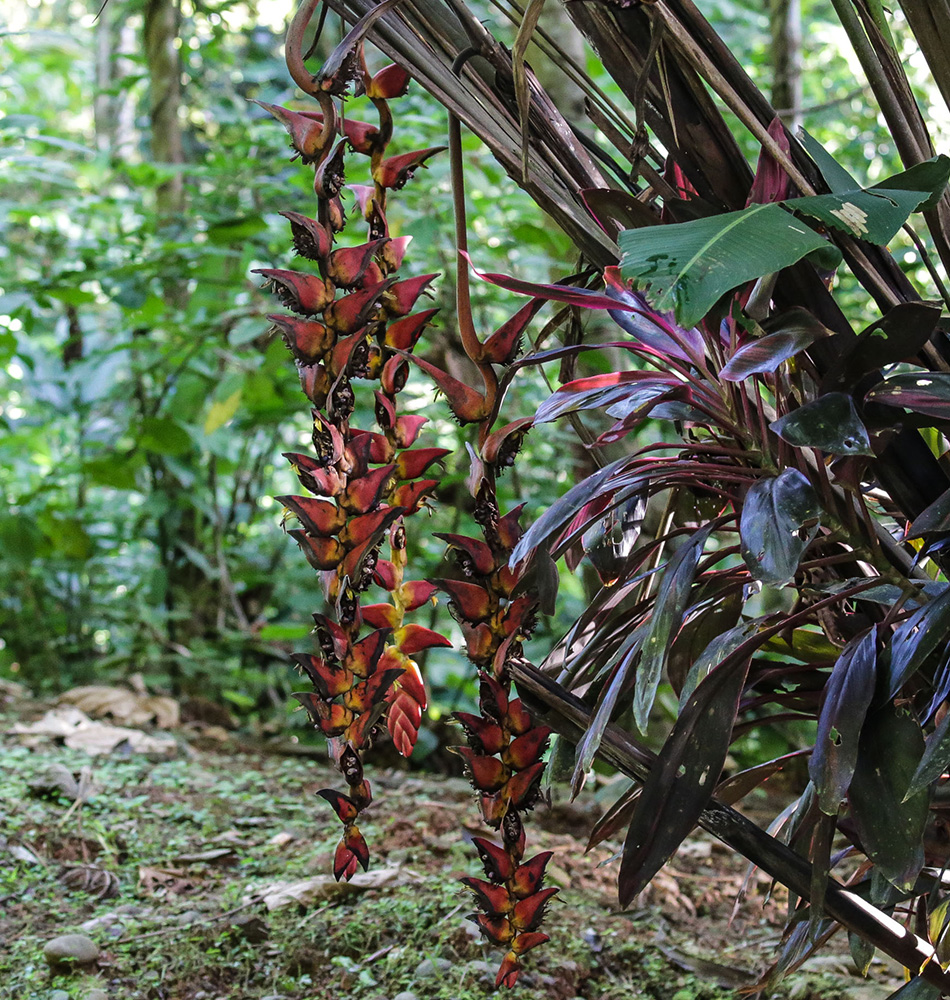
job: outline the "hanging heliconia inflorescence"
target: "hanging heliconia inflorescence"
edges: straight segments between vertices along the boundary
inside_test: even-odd
[[[279,269],[260,270],[290,314],[269,317],[293,354],[304,393],[313,405],[313,453],[286,455],[308,495],[278,497],[299,526],[289,530],[324,583],[327,611],[314,615],[318,651],[293,655],[314,690],[295,694],[328,741],[331,755],[348,789],[321,791],[345,827],[334,859],[334,875],[344,880],[369,863],[369,850],[358,821],[372,800],[361,757],[384,720],[398,752],[411,754],[427,701],[415,654],[429,647],[451,645],[445,636],[405,619],[442,590],[465,635],[469,657],[480,673],[480,715],[458,714],[469,744],[461,748],[486,824],[500,833],[501,845],[480,837],[475,840],[487,877],[463,879],[480,907],[476,918],[485,936],[507,950],[496,982],[512,987],[519,974],[521,954],[548,938],[537,930],[552,890],[541,887],[549,851],[525,862],[522,814],[536,802],[549,730],[534,725],[520,701],[511,697],[509,666],[532,627],[536,598],[518,593],[519,575],[508,563],[519,536],[519,507],[502,517],[495,494],[495,474],[513,461],[531,419],[517,421],[491,433],[499,402],[497,369],[513,363],[523,330],[542,303],[534,300],[483,343],[473,334],[466,279],[460,275],[459,323],[466,352],[481,372],[486,390],[479,392],[411,354],[437,309],[413,310],[435,274],[401,280],[398,276],[409,238],[390,238],[386,216],[388,191],[400,189],[442,147],[386,156],[394,128],[389,101],[407,92],[408,74],[395,64],[370,74],[362,41],[372,24],[395,0],[385,0],[351,30],[316,75],[304,65],[303,38],[320,0],[305,0],[288,30],[287,65],[296,84],[319,103],[319,111],[297,111],[258,102],[289,131],[296,154],[315,170],[316,218],[288,210],[295,253],[315,264],[318,273]],[[458,422],[478,425],[478,451],[472,478],[476,517],[484,538],[442,535],[455,553],[463,580],[407,581],[406,519],[421,509],[439,481],[424,476],[448,451],[414,446],[427,418],[397,411],[412,361],[435,380]],[[335,247],[346,221],[341,197],[348,154],[368,156],[373,184],[351,186],[369,236],[360,246]],[[350,424],[358,384],[373,385],[377,431],[358,429]],[[379,118],[376,125],[343,118],[338,104],[351,88],[370,99]],[[385,602],[362,604],[363,594],[374,585],[389,594]]]

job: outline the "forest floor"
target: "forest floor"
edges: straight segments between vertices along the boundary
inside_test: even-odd
[[[472,908],[457,879],[479,873],[470,838],[488,833],[478,823],[466,781],[426,772],[369,767],[376,801],[364,830],[374,857],[361,886],[337,885],[329,872],[340,824],[315,791],[340,784],[337,773],[307,749],[286,742],[269,752],[215,726],[172,727],[165,748],[121,742],[109,753],[89,754],[109,742],[104,726],[84,740],[44,734],[60,721],[66,734],[72,708],[37,702],[8,684],[0,699],[0,997],[21,1000],[350,1000],[471,1000],[491,995],[499,954],[484,944],[467,916]],[[628,912],[618,912],[615,892],[616,864],[604,864],[621,846],[610,842],[584,855],[593,821],[622,786],[601,785],[573,802],[560,801],[531,815],[529,851],[552,850],[548,882],[561,888],[544,924],[553,941],[531,953],[513,998],[556,1000],[722,1000],[754,985],[776,955],[787,897],[756,875],[734,918],[733,907],[748,866],[699,830]],[[797,1000],[884,1000],[902,981],[900,968],[876,958],[866,980],[854,973],[843,933],[767,995]],[[85,935],[94,947],[87,965],[56,968],[44,957],[44,945],[67,933]]]

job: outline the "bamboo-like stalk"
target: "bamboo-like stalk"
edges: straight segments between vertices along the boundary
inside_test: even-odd
[[[950,975],[934,959],[934,947],[830,877],[820,904],[823,913],[862,937],[945,993],[950,992]],[[700,816],[698,824],[806,901],[811,901],[813,866],[799,854],[767,833],[733,808],[712,800]],[[513,667],[512,674],[523,697],[531,696],[531,711],[548,726],[569,739],[576,740],[589,727],[592,714],[585,704],[531,664],[522,661]],[[603,734],[598,754],[601,759],[629,777],[644,782],[656,757],[617,726],[609,723]]]

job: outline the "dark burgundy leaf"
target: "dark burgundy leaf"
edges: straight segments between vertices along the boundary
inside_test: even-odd
[[[950,489],[943,493],[917,516],[909,527],[906,536],[909,539],[921,538],[930,533],[942,534],[950,531]]]
[[[753,374],[775,371],[781,364],[811,345],[817,339],[827,335],[828,331],[819,321],[804,309],[796,308],[782,315],[774,325],[770,324],[771,331],[761,338],[746,344],[733,355],[719,373],[727,381],[738,382]]]
[[[904,797],[922,755],[924,743],[919,726],[912,716],[889,703],[867,717],[861,736],[857,760],[849,791],[852,816],[863,848],[885,878],[899,889],[908,889],[913,885],[924,862],[923,835],[929,812],[927,791],[921,791],[905,802]]]
[[[629,457],[623,457],[599,470],[576,485],[551,505],[526,532],[513,551],[509,565],[515,566],[529,556],[534,549],[565,527],[584,506],[596,497],[614,492],[621,483],[625,486],[639,478],[639,474],[631,472],[628,467],[633,460]]]
[[[876,631],[872,629],[848,644],[839,657],[825,687],[813,753],[809,765],[809,774],[816,788],[819,807],[826,815],[837,815],[840,804],[848,790],[856,764],[861,730],[874,693],[876,678]]]
[[[868,434],[855,409],[854,404],[850,397],[842,393],[832,392],[816,399],[770,424],[772,430],[790,444],[800,447],[812,447],[835,454],[848,455],[873,455]]]
[[[675,357],[688,362],[705,355],[705,345],[701,332],[695,328],[686,329],[677,323],[672,312],[659,313],[651,306],[642,292],[631,290],[617,267],[607,267],[604,272],[608,296],[628,307],[630,311],[612,310],[609,315],[624,331],[658,355]]]
[[[743,689],[749,662],[749,655],[730,657],[714,670],[698,687],[675,723],[649,774],[637,803],[624,846],[618,885],[621,906],[626,907],[654,876],[693,827],[717,785],[728,751],[739,698]]]
[[[753,577],[768,585],[783,586],[795,576],[802,555],[818,530],[817,519],[820,513],[818,498],[808,479],[799,470],[789,468],[776,477],[760,480],[748,491],[743,504],[740,525],[742,556]],[[803,536],[804,525],[815,521]]]
[[[633,308],[619,303],[614,299],[602,293],[580,287],[557,284],[534,283],[499,273],[480,273],[475,269],[470,257],[466,252],[460,251],[461,255],[467,260],[476,276],[485,281],[512,292],[550,300],[559,301],[584,308],[614,310],[627,310]]]
[[[849,388],[857,383],[862,376],[896,362],[913,359],[928,341],[940,316],[940,307],[931,303],[907,302],[892,307],[884,317],[864,329],[855,340],[849,335],[837,335],[829,346],[833,355],[841,356],[824,374],[823,385],[829,388],[839,386]]]
[[[929,655],[945,640],[950,629],[950,591],[946,591],[915,612],[896,629],[890,644],[890,659],[887,671],[887,698],[894,698],[903,685],[920,667]]]
[[[608,411],[610,415],[619,418],[669,394],[671,389],[679,389],[683,383],[674,376],[642,371],[616,372],[574,380],[562,386],[539,407],[534,419],[535,424],[551,421],[569,412],[594,408],[622,406],[624,412]]]
[[[927,789],[930,784],[942,775],[950,764],[950,739],[947,739],[947,733],[950,728],[950,712],[948,712],[932,734],[926,738],[924,753],[914,773],[904,796],[904,801]]]
[[[867,403],[877,403],[894,407],[900,407],[941,420],[950,420],[950,374],[937,374],[929,372],[921,372],[917,374],[895,375],[878,384],[868,392],[865,398]]]
[[[718,519],[697,531],[673,555],[659,579],[656,598],[643,642],[640,661],[637,672],[633,706],[635,722],[642,733],[646,733],[650,713],[671,643],[680,627],[689,602],[689,598],[697,567],[706,541],[711,533],[719,524]]]

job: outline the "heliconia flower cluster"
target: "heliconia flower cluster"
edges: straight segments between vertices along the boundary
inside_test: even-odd
[[[407,578],[405,518],[419,511],[439,481],[426,475],[447,450],[416,445],[427,418],[398,412],[397,399],[409,376],[408,356],[437,310],[414,308],[435,274],[401,280],[398,274],[409,240],[389,237],[385,212],[387,191],[400,187],[434,150],[386,158],[393,127],[387,100],[405,92],[409,77],[396,65],[370,76],[358,42],[349,41],[334,55],[347,79],[315,78],[302,69],[301,37],[317,3],[309,2],[297,14],[288,39],[288,62],[297,83],[320,102],[320,112],[301,112],[261,103],[289,132],[296,154],[315,170],[316,218],[287,211],[295,253],[316,265],[315,270],[260,269],[288,313],[268,316],[294,357],[301,385],[312,406],[312,452],[285,455],[309,495],[278,497],[297,526],[288,530],[322,580],[329,613],[314,614],[317,651],[296,653],[293,658],[314,689],[295,694],[326,738],[348,790],[321,790],[345,828],[333,861],[335,877],[347,879],[369,862],[369,851],[358,818],[373,799],[363,772],[362,753],[384,721],[400,754],[411,754],[426,704],[425,687],[413,656],[428,647],[451,645],[442,635],[405,619],[434,597],[435,585]],[[342,198],[347,152],[369,156],[372,185],[356,185],[355,196],[369,238],[358,246],[336,247],[337,236],[346,224]],[[376,107],[379,126],[339,118],[333,100],[354,77]],[[373,385],[376,430],[363,430],[351,425],[357,383]],[[363,594],[374,585],[388,592],[388,602],[362,605]]]
[[[523,331],[542,303],[534,299],[483,343],[474,335],[465,282],[460,279],[459,321],[464,348],[483,376],[483,393],[412,354],[436,310],[415,308],[434,275],[401,279],[398,274],[410,239],[390,237],[386,216],[387,196],[444,147],[386,156],[395,125],[388,101],[405,93],[409,76],[395,64],[373,74],[367,69],[362,40],[372,23],[395,0],[385,0],[355,26],[315,76],[304,65],[303,36],[320,0],[304,0],[288,30],[287,65],[296,84],[319,103],[320,111],[299,111],[258,102],[287,129],[296,155],[314,170],[315,217],[287,211],[295,252],[316,267],[306,271],[273,268],[259,270],[288,312],[268,317],[293,354],[302,388],[312,407],[312,451],[285,455],[308,495],[278,497],[295,526],[288,530],[322,580],[327,610],[314,615],[316,650],[292,657],[313,688],[295,695],[326,738],[347,790],[320,790],[344,826],[334,859],[334,876],[345,880],[369,864],[369,848],[358,823],[373,799],[361,759],[377,730],[385,723],[399,753],[411,754],[426,705],[425,687],[413,655],[429,647],[451,645],[443,635],[405,619],[442,590],[464,634],[469,658],[480,672],[480,715],[458,713],[469,744],[461,749],[487,825],[500,832],[501,845],[480,837],[476,843],[487,877],[464,879],[480,908],[476,918],[486,938],[507,950],[496,982],[512,987],[520,971],[520,956],[548,937],[537,930],[553,890],[541,886],[550,851],[526,861],[522,814],[537,802],[549,729],[535,725],[510,688],[509,667],[533,627],[537,601],[517,588],[524,582],[508,561],[520,536],[519,507],[501,517],[495,494],[495,475],[513,462],[531,419],[517,420],[492,433],[498,405],[498,368],[512,364],[519,351]],[[463,580],[407,580],[406,519],[423,508],[439,481],[426,476],[447,450],[416,445],[427,417],[399,412],[397,403],[413,363],[436,382],[458,422],[478,425],[478,449],[474,472],[475,515],[484,538],[442,535],[455,554]],[[372,185],[350,185],[368,238],[357,246],[337,247],[337,236],[347,226],[342,197],[348,155],[368,156]],[[342,118],[337,103],[353,86],[375,106],[378,125]],[[373,388],[376,430],[359,429],[350,423],[361,383]],[[388,593],[386,602],[363,603],[364,594],[373,585]]]

